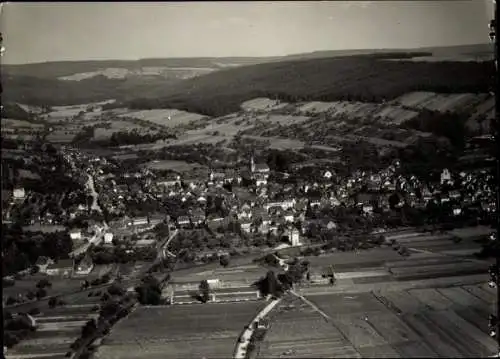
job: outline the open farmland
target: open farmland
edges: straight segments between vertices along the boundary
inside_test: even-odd
[[[137,130],[141,134],[150,133],[154,133],[157,131],[153,131],[149,128],[146,128],[140,124],[136,124],[131,121],[121,120],[111,121],[111,128],[105,128],[99,127],[95,128],[94,133],[94,140],[100,140],[109,139],[113,133],[117,132]]]
[[[70,143],[76,135],[76,133],[74,132],[70,132],[66,131],[63,129],[57,129],[48,134],[46,138],[47,141],[53,143]]]
[[[42,279],[48,279],[52,284],[51,288],[46,288],[48,296],[62,292],[66,292],[72,289],[77,290],[81,287],[81,279],[66,278],[50,277],[40,274],[34,275],[28,275],[23,278],[19,280],[16,280],[14,286],[10,287],[5,287],[3,290],[3,297],[12,296],[16,296],[19,294],[25,294],[30,291],[35,292],[37,289],[36,284]]]
[[[443,94],[431,92],[411,92],[393,100],[393,103],[398,104],[405,107],[417,109],[424,109],[441,112],[458,112],[469,111],[484,102],[488,96],[487,94],[476,94],[472,93],[454,94]]]
[[[54,308],[49,308],[46,303],[38,306],[41,312],[33,317],[36,321],[37,329],[29,334],[27,338],[23,340],[8,351],[7,358],[12,358],[23,355],[30,357],[54,356],[59,355],[64,356],[64,354],[70,350],[70,346],[81,334],[81,328],[89,319],[98,317],[97,313],[91,311],[91,306],[61,306]]]
[[[295,124],[300,124],[310,119],[310,117],[303,116],[289,115],[280,115],[271,114],[267,115],[261,115],[257,117],[257,119],[272,124],[288,125],[287,126]]]
[[[190,171],[195,168],[203,167],[202,165],[189,163],[184,161],[168,160],[158,160],[154,161],[148,162],[142,165],[152,170],[172,170],[178,172],[186,172]]]
[[[403,291],[388,291],[350,295],[332,295],[314,296],[310,299],[329,317],[329,321],[345,335],[360,354],[364,357],[474,357],[490,355],[495,352],[496,344],[485,332],[485,328],[476,326],[472,313],[484,313],[488,304],[484,297],[471,296],[461,286],[456,287],[419,289]],[[487,314],[483,320],[487,325]],[[289,348],[294,349],[292,343]]]
[[[43,129],[43,124],[39,123],[34,123],[22,120],[11,119],[7,118],[3,118],[1,119],[2,129],[7,128],[20,128],[39,129]]]
[[[174,127],[182,125],[186,125],[193,121],[197,121],[205,117],[205,116],[194,113],[191,113],[174,109],[156,109],[154,110],[145,110],[137,111],[129,110],[119,115],[119,117],[131,117],[136,118],[142,120],[148,121],[155,125],[159,125],[169,127]]]
[[[285,107],[289,104],[287,103],[278,101],[269,99],[270,98],[257,98],[250,100],[246,101],[241,104],[241,108],[244,110],[275,110],[280,109]]]
[[[262,343],[260,345],[259,358],[296,357],[326,357],[360,358],[359,354],[354,348],[346,339],[339,330],[326,321],[319,313],[313,310],[310,306],[299,300],[287,300],[278,305],[271,314],[271,323]]]
[[[158,358],[228,358],[232,356],[237,340],[243,329],[254,317],[265,304],[260,302],[247,302],[243,303],[194,304],[190,305],[163,307],[140,307],[127,318],[117,324],[113,329],[109,337],[105,338],[102,345],[96,354],[96,358],[115,359]]]

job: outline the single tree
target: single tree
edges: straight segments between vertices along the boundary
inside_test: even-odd
[[[204,303],[208,302],[209,299],[210,289],[209,285],[207,280],[202,280],[199,286],[200,296],[201,301]]]

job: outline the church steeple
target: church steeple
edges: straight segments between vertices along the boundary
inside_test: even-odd
[[[252,153],[250,163],[251,171],[252,173],[255,172],[255,168],[254,157]]]

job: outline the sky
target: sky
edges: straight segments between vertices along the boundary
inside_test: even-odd
[[[396,48],[410,48],[488,43],[488,23],[492,15],[491,0],[412,1],[319,1],[297,2],[189,2],[57,3],[3,3],[0,22],[6,51],[1,61],[5,64],[57,61],[156,58],[177,57],[275,56],[324,50]]]

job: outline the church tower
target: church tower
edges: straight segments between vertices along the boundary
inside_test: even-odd
[[[252,168],[250,168],[252,173],[255,172],[255,167],[254,158],[253,154],[252,154],[250,162],[250,167]]]

